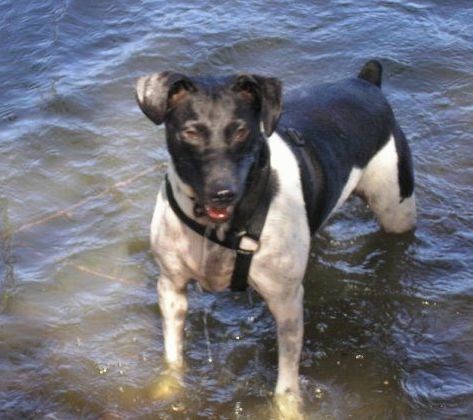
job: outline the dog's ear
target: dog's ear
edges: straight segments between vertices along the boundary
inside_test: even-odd
[[[239,92],[248,100],[260,100],[261,118],[265,134],[269,137],[274,131],[280,118],[282,107],[282,85],[281,81],[275,78],[256,75],[239,75],[234,84],[233,89]]]
[[[166,114],[171,108],[175,106],[187,96],[191,92],[196,91],[195,87],[188,77],[179,73],[167,72],[163,72],[141,77],[138,80],[136,86],[136,98],[139,105],[144,114],[153,121],[157,125],[161,124],[165,120]]]
[[[279,79],[271,77],[264,77],[256,75],[252,75],[259,84],[262,94],[262,99],[261,112],[263,125],[266,136],[270,136],[275,130],[281,115],[282,107],[282,84]]]

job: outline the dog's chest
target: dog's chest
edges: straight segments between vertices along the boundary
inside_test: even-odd
[[[212,242],[203,236],[196,233],[182,223],[173,212],[166,201],[159,197],[153,219],[151,240],[152,248],[162,272],[174,278],[178,278],[184,283],[191,279],[198,281],[204,289],[211,291],[222,291],[228,287],[233,273],[235,258],[235,252]]]
[[[202,240],[201,257],[197,255],[195,259],[190,263],[194,265],[193,276],[205,289],[213,291],[220,291],[229,287],[235,264],[235,252],[224,248],[207,240]]]

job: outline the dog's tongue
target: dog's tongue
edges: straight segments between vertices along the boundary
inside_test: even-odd
[[[228,208],[217,208],[206,206],[205,208],[207,215],[211,220],[215,222],[220,223],[227,221],[230,217],[230,213]]]

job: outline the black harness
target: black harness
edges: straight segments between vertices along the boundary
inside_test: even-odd
[[[271,178],[271,174],[269,148],[265,140],[261,149],[259,160],[253,166],[248,177],[246,193],[237,206],[229,228],[226,232],[224,238],[220,239],[215,228],[210,228],[197,222],[185,214],[179,206],[174,196],[171,185],[167,177],[165,178],[167,198],[171,207],[180,220],[188,227],[200,235],[223,247],[236,251],[236,258],[230,286],[231,291],[245,291],[248,286],[248,277],[251,264],[254,253],[258,251],[260,243],[260,238],[269,208],[276,189],[275,180]],[[316,229],[311,223],[311,215],[313,215],[318,194],[314,194],[314,188],[318,184],[314,166],[302,137],[295,129],[285,129],[286,141],[294,152],[299,163],[303,188],[303,192],[311,233]]]
[[[315,153],[311,151],[310,146],[300,132],[293,128],[285,128],[282,133],[282,137],[290,147],[299,163],[301,182],[303,195],[311,237],[323,222],[323,214],[320,213],[322,199],[324,180],[324,176],[320,164],[315,158]]]

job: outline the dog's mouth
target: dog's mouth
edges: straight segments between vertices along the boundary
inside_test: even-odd
[[[212,222],[217,223],[222,223],[226,222],[231,218],[232,212],[232,206],[222,207],[218,207],[210,206],[206,205],[204,208],[207,216]]]

